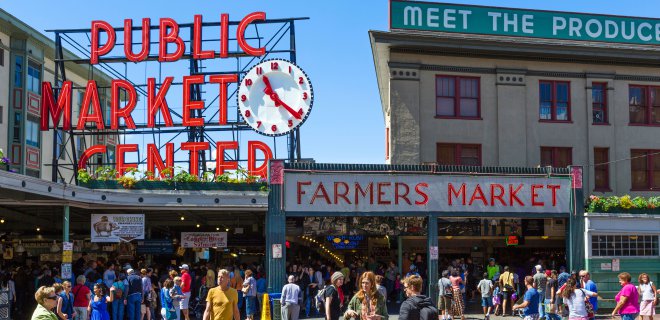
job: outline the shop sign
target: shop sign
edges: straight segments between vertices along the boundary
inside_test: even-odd
[[[519,237],[516,235],[509,235],[511,236],[507,236],[505,240],[507,246],[518,246],[520,241]]]
[[[439,257],[438,250],[438,246],[430,246],[429,251],[430,260],[438,260],[438,255]]]
[[[612,271],[616,272],[620,271],[620,259],[616,258],[614,259],[612,259],[612,265],[611,263],[612,269]]]
[[[605,262],[600,264],[600,269],[603,271],[611,271],[612,269],[612,263],[605,263]]]
[[[571,40],[576,41],[597,41],[613,43],[642,44],[649,44],[656,45],[660,44],[660,19],[588,14],[564,12],[531,10],[480,6],[394,0],[390,2],[390,29],[401,29],[473,34]]]
[[[326,236],[326,240],[332,243],[333,247],[336,249],[354,249],[359,246],[360,242],[364,240],[364,236],[358,235],[347,236],[341,235],[335,236]]]
[[[283,258],[282,245],[283,244],[273,244],[272,247],[272,255],[274,259],[279,259]]]
[[[72,264],[70,263],[62,263],[61,266],[61,278],[64,279],[72,279],[73,277],[72,268]]]
[[[419,174],[370,174],[348,173],[314,174],[295,172],[285,172],[284,185],[284,209],[289,212],[385,212],[400,213],[425,212],[511,213],[516,212],[533,214],[546,213],[570,213],[571,178],[488,176],[458,176]]]
[[[149,240],[143,240],[137,241],[136,254],[168,254],[170,255],[174,253],[174,249],[172,245],[172,240],[166,239],[153,239]]]
[[[227,232],[181,232],[181,246],[184,248],[209,248],[216,247],[223,248],[227,247]]]
[[[121,241],[128,242],[135,239],[144,239],[144,234],[145,218],[144,214],[91,214],[91,242],[112,242],[117,243]]]

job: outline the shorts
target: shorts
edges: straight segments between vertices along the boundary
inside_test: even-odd
[[[636,313],[634,314],[621,314],[622,320],[635,320],[637,318],[638,314]]]
[[[451,308],[451,297],[440,296],[438,300],[438,309],[439,311],[448,310]]]
[[[187,310],[189,305],[189,301],[191,296],[191,292],[190,292],[183,293],[184,296],[185,297],[181,299],[180,304],[180,309],[183,310]]]
[[[653,300],[642,300],[640,304],[640,311],[639,315],[642,316],[651,316],[655,315],[655,307],[653,304]]]
[[[493,307],[492,298],[490,297],[482,297],[482,301],[481,306],[484,307]]]
[[[253,315],[257,313],[256,296],[247,296],[245,297],[246,301],[246,314],[249,315]]]
[[[537,313],[538,314],[526,315],[524,316],[523,320],[538,320],[539,318],[539,314]]]
[[[511,296],[513,292],[503,291],[502,292],[502,298],[503,302],[505,300],[510,300],[511,298]]]

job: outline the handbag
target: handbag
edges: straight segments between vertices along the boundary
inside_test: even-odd
[[[580,289],[582,292],[584,296],[585,310],[587,311],[587,315],[589,318],[593,318],[594,317],[594,313],[593,306],[590,301],[583,289]]]
[[[545,309],[545,312],[548,314],[556,314],[556,309],[557,307],[555,303],[551,302],[544,305]]]
[[[507,292],[510,292],[514,290],[513,286],[512,286],[508,284],[508,280],[504,283],[504,290],[505,288]],[[510,273],[509,271],[509,277],[508,279],[511,279],[512,275],[511,271]]]
[[[173,320],[177,319],[176,310],[173,308],[169,309],[166,309],[166,319],[169,320]]]

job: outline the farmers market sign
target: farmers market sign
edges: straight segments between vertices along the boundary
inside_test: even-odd
[[[479,6],[393,0],[390,4],[390,29],[403,29],[460,33],[558,39],[584,41],[597,41],[617,43],[642,44],[660,45],[660,19],[588,14],[564,12],[530,10]]]

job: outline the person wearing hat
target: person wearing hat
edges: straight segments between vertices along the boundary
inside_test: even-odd
[[[142,293],[142,281],[140,277],[136,274],[134,269],[130,268],[127,270],[128,278],[127,276],[128,287],[125,296],[126,312],[129,320],[139,320],[141,315],[141,305],[143,296]]]
[[[344,280],[344,276],[341,272],[337,271],[332,274],[331,279],[331,285],[326,288],[324,294],[325,304],[325,308],[326,320],[338,320],[343,310],[346,298],[343,292],[342,287]]]
[[[180,267],[182,283],[181,287],[184,297],[180,302],[180,308],[184,316],[185,320],[190,320],[189,316],[188,307],[191,295],[191,287],[192,279],[189,273],[189,268],[188,264],[184,264]]]
[[[494,258],[489,258],[489,262],[487,266],[486,265],[486,270],[488,274],[488,278],[489,280],[493,280],[493,278],[496,273],[500,273],[500,266],[496,264],[496,262]]]

